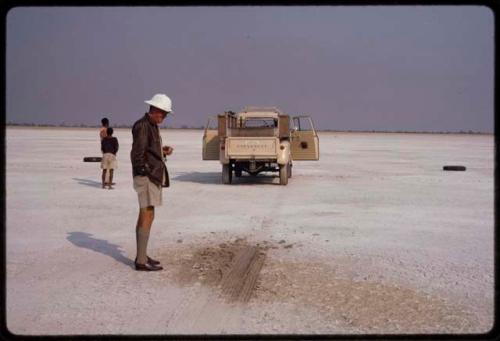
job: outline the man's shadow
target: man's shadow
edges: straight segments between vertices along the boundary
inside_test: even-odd
[[[69,232],[67,238],[70,242],[79,247],[86,248],[103,254],[111,257],[120,262],[132,267],[134,266],[134,261],[124,256],[120,246],[116,244],[112,244],[105,240],[94,238],[91,234],[83,232]]]

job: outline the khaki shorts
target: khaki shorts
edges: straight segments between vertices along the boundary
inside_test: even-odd
[[[134,188],[138,195],[139,204],[140,208],[151,206],[158,206],[162,205],[162,187],[157,185],[150,181],[147,176],[134,176],[133,179],[133,184]]]
[[[117,167],[117,162],[116,157],[114,154],[110,153],[104,153],[102,158],[101,165],[101,169],[116,169]]]

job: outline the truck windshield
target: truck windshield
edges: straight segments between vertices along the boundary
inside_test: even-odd
[[[243,121],[243,127],[255,127],[257,128],[270,127],[272,128],[277,127],[278,123],[276,119],[272,118],[248,118]]]

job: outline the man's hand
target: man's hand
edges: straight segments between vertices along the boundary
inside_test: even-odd
[[[164,156],[167,156],[172,154],[173,150],[173,148],[169,146],[163,146],[163,152]]]

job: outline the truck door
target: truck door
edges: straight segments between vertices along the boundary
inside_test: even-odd
[[[219,160],[219,139],[217,125],[217,117],[213,116],[208,118],[207,124],[205,128],[203,137],[202,158],[204,160]]]
[[[312,119],[308,116],[297,116],[293,118],[293,127],[290,134],[291,140],[291,148],[292,160],[319,160],[319,139],[313,125]]]

